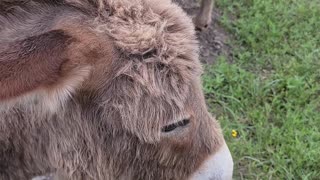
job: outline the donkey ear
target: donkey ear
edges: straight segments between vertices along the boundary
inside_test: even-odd
[[[74,39],[62,30],[53,30],[46,33],[21,40],[9,43],[0,42],[0,101],[3,100],[19,96],[39,88],[51,85],[58,81],[62,75],[62,65],[68,61],[66,49],[74,40]]]

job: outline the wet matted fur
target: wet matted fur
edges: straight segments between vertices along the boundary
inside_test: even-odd
[[[0,1],[0,180],[29,179],[33,176],[58,171],[66,177],[76,180],[85,179],[122,180],[167,180],[174,179],[181,180],[189,178],[199,167],[209,155],[214,154],[222,145],[224,140],[218,124],[207,111],[200,83],[201,66],[198,59],[198,47],[192,22],[180,8],[169,0],[21,0],[12,1]],[[161,131],[162,127],[184,119],[189,120],[187,126],[170,133]]]

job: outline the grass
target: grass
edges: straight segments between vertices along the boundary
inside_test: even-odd
[[[221,56],[214,65],[207,67],[203,77],[204,91],[211,110],[216,116],[224,130],[226,140],[233,155],[235,163],[234,179],[320,179],[320,5],[319,0],[216,0],[216,5],[224,13],[221,22],[234,38],[230,43],[234,49],[232,57]],[[230,136],[233,129],[238,130],[237,138]],[[227,58],[232,58],[232,65]]]

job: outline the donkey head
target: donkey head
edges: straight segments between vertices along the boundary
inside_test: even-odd
[[[223,138],[218,122],[208,113],[202,92],[200,76],[202,71],[198,56],[198,47],[192,21],[179,7],[167,0],[160,1],[152,0],[91,0],[59,0],[53,1],[35,0],[26,2],[17,6],[9,5],[0,7],[5,10],[0,14],[0,102],[9,108],[19,105],[38,109],[37,116],[46,119],[47,126],[52,126],[51,121],[55,120],[55,127],[60,133],[50,133],[50,137],[55,137],[69,145],[59,146],[59,142],[48,142],[54,150],[47,149],[49,155],[48,162],[53,169],[59,169],[72,178],[80,177],[98,179],[232,179],[232,158]],[[72,158],[65,158],[65,152],[71,151]],[[50,158],[50,153],[54,154],[56,158]],[[81,161],[75,161],[80,157]]]

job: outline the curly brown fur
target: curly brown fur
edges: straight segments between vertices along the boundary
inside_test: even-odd
[[[213,154],[220,148],[224,141],[218,124],[207,111],[200,85],[201,66],[198,60],[198,47],[192,22],[182,10],[168,0],[159,1],[155,0],[22,0],[18,1],[0,1],[0,8],[0,109],[0,180],[30,179],[34,176],[57,171],[69,179],[138,180],[154,180],[187,179],[196,171],[209,155]],[[190,124],[180,132],[169,134],[161,132],[162,126],[190,117]]]

